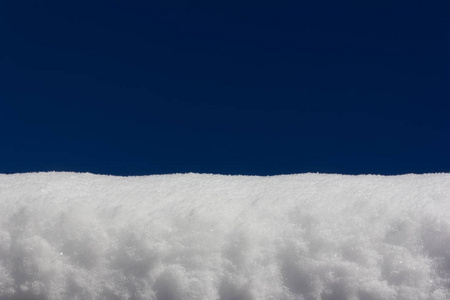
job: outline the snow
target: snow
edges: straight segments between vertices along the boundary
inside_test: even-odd
[[[0,299],[156,299],[161,300],[194,299],[330,299],[443,299],[450,299],[450,174],[437,174],[389,176],[352,176],[321,174],[308,174],[261,177],[184,174],[131,177],[120,177],[55,172],[0,175]]]

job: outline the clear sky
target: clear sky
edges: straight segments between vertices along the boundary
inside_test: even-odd
[[[228,1],[24,1],[0,1],[0,173],[40,171],[73,171],[120,175],[135,175],[190,172],[264,175],[312,172],[355,174],[367,173],[388,174],[435,172],[450,172],[450,5],[448,1],[418,2],[395,1],[391,3],[361,1],[356,4],[328,3],[313,1],[241,1],[236,3]]]

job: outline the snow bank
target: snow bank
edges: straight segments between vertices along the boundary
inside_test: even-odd
[[[268,177],[225,176],[188,174],[139,177],[116,177],[69,173],[39,173],[30,174],[0,175],[0,300],[13,299],[223,299],[334,299],[450,299],[450,174],[387,176],[350,176],[310,174]]]

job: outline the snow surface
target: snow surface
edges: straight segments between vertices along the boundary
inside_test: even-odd
[[[0,175],[0,299],[156,299],[160,300],[193,299],[334,299],[450,299],[450,174],[386,176],[354,176],[311,174],[265,177],[229,176],[189,174],[136,177],[117,177],[70,173],[36,173],[28,174]]]

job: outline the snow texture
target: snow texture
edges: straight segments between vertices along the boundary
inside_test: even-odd
[[[265,177],[232,176],[185,174],[136,177],[119,177],[69,173],[36,173],[28,174],[0,175],[0,300],[15,299],[154,299],[163,300],[196,299],[246,300],[257,299],[365,299],[450,299],[450,174],[405,175],[399,176],[354,176],[311,174]]]

